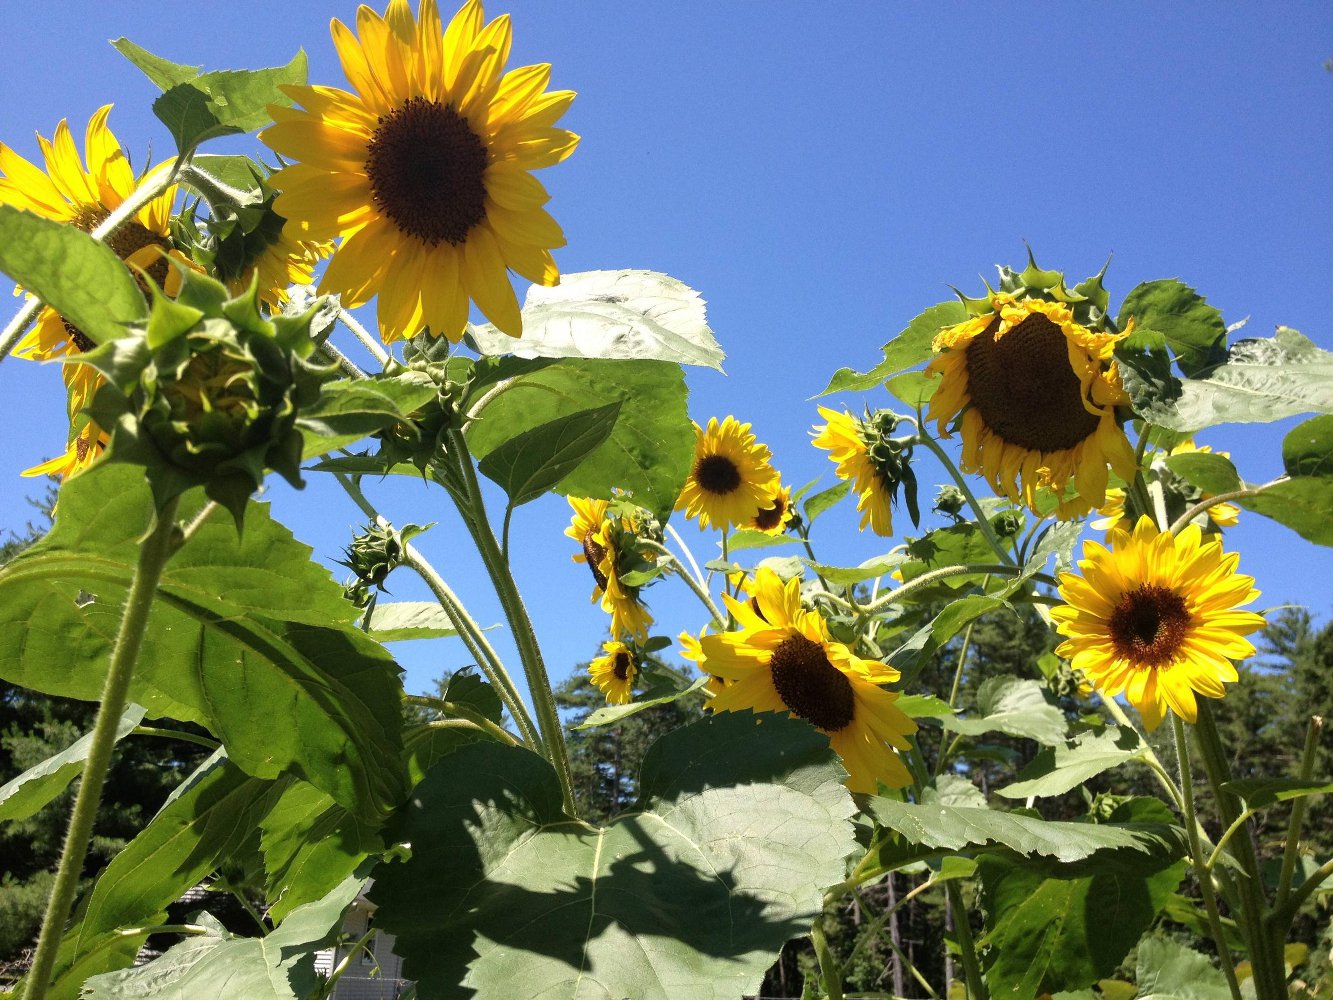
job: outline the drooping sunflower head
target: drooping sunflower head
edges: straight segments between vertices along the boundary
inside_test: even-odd
[[[773,505],[780,486],[779,473],[772,467],[769,449],[756,441],[748,423],[740,423],[731,415],[720,421],[711,417],[706,429],[695,423],[696,445],[693,466],[674,508],[697,520],[702,530],[711,524],[724,529],[750,523],[763,510]]]
[[[634,655],[630,648],[618,641],[611,641],[603,644],[604,656],[594,659],[589,666],[590,677],[595,686],[604,693],[609,704],[626,704],[632,700],[634,683],[638,673],[638,666]]]
[[[995,491],[1042,513],[1042,500],[1062,519],[1077,517],[1104,503],[1109,478],[1108,466],[1126,481],[1134,477],[1134,454],[1121,426],[1117,408],[1129,405],[1112,352],[1130,331],[1117,332],[1105,314],[1105,294],[1099,276],[1079,286],[1083,292],[1067,290],[1059,272],[1040,271],[1032,262],[1023,273],[1002,269],[1001,288],[978,300],[964,299],[972,318],[938,331],[927,373],[941,380],[930,402],[929,416],[944,435],[955,421],[963,436],[962,470],[983,475]]]
[[[916,480],[910,465],[912,450],[910,445],[891,436],[901,418],[887,410],[878,411],[861,419],[821,406],[818,412],[828,423],[813,430],[813,445],[829,451],[829,459],[836,463],[836,475],[850,484],[858,497],[857,510],[862,514],[860,530],[869,526],[875,534],[886,537],[892,536],[892,510],[899,488],[903,487],[910,515],[914,525],[919,522]]]
[[[330,30],[351,89],[291,85],[284,90],[301,108],[270,108],[276,123],[260,135],[263,142],[295,163],[274,174],[273,183],[282,193],[275,205],[298,240],[340,241],[320,284],[320,291],[340,293],[344,306],[357,306],[377,295],[380,333],[386,343],[416,334],[422,327],[457,342],[465,330],[471,301],[502,332],[521,336],[522,321],[509,270],[539,285],[555,285],[560,277],[550,251],[566,243],[560,227],[543,208],[550,197],[531,171],[556,164],[572,154],[579,137],[554,125],[573,101],[573,91],[546,91],[551,67],[544,63],[503,72],[512,42],[508,15],[486,23],[480,0],[470,0],[444,28],[434,0],[422,0],[417,18],[404,0],[392,0],[383,17],[365,5],[358,9],[356,33],[335,19]]]
[[[898,679],[898,672],[886,664],[862,659],[843,644],[831,639],[823,619],[814,611],[798,611],[783,625],[764,622],[732,632],[700,638],[704,669],[728,682],[709,703],[714,711],[782,711],[806,720],[828,736],[833,749],[839,754],[848,773],[847,787],[854,792],[875,793],[881,784],[893,788],[911,784],[910,774],[898,752],[909,749],[907,736],[916,731],[916,724],[894,704],[898,696],[879,686]]]
[[[66,119],[57,124],[52,141],[38,135],[45,171],[0,142],[0,203],[91,232],[128,198],[137,185],[129,160],[107,123],[112,105],[106,105],[93,114],[85,131],[84,156],[81,160]],[[170,218],[177,191],[173,185],[145,204],[105,241],[122,260],[174,294],[180,284],[176,272],[167,264],[167,256],[181,257],[170,240]],[[71,421],[66,453],[23,474],[71,476],[92,464],[103,453],[109,436],[78,414],[91,400],[102,380],[95,369],[82,365],[65,365],[62,369]],[[77,355],[96,347],[92,339],[49,307],[40,310],[35,327],[18,343],[15,355],[42,362]],[[170,160],[153,169],[153,175],[171,167]]]
[[[588,565],[595,584],[590,600],[597,602],[610,617],[612,635],[616,640],[627,634],[646,642],[649,627],[654,620],[640,598],[640,586],[627,584],[622,578],[629,568],[642,563],[633,541],[637,527],[631,515],[619,513],[608,500],[570,497],[569,501],[575,513],[564,533],[578,542],[581,550],[571,558]]]
[[[1197,719],[1196,694],[1218,699],[1224,695],[1224,684],[1238,680],[1233,661],[1254,654],[1254,646],[1243,637],[1265,626],[1263,616],[1239,608],[1258,597],[1253,578],[1236,572],[1239,555],[1224,553],[1219,539],[1206,540],[1198,525],[1189,525],[1176,536],[1158,530],[1149,517],[1141,517],[1131,532],[1114,528],[1108,536],[1108,547],[1088,541],[1079,568],[1082,575],[1062,574],[1059,593],[1067,603],[1051,610],[1060,632],[1067,637],[1057,651],[1109,698],[1123,693],[1142,715],[1149,730],[1157,728],[1169,709],[1191,724]]]

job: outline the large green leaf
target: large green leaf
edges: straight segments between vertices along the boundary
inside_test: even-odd
[[[883,347],[884,359],[868,372],[860,373],[846,367],[836,372],[820,396],[842,391],[863,391],[877,387],[894,375],[920,363],[931,355],[933,338],[942,327],[959,323],[967,319],[966,309],[960,301],[952,300],[928,308],[912,320],[900,334]]]
[[[1019,774],[1016,781],[1003,788],[996,789],[996,794],[1011,799],[1021,799],[1062,795],[1101,773],[1128,760],[1142,756],[1146,749],[1139,737],[1132,729],[1108,727],[1103,730],[1095,730],[1080,734],[1068,742],[1044,749]]]
[[[1230,459],[1219,454],[1200,452],[1189,452],[1165,458],[1166,464],[1171,471],[1192,485],[1210,495],[1234,491],[1243,488],[1243,482]]]
[[[1235,501],[1247,510],[1264,515],[1289,527],[1308,541],[1325,546],[1333,546],[1333,476],[1311,476],[1288,480],[1270,487],[1258,495],[1242,498]]]
[[[1063,712],[1046,698],[1045,686],[1034,680],[1001,676],[987,678],[981,685],[977,695],[978,716],[969,718],[951,717],[941,720],[946,729],[971,736],[995,732],[1035,740],[1048,746],[1063,744],[1067,733],[1067,724]]]
[[[687,391],[680,366],[668,362],[562,359],[535,370],[519,370],[508,389],[491,400],[467,429],[467,441],[474,455],[482,460],[511,438],[562,416],[619,401],[620,410],[613,433],[574,470],[555,485],[555,490],[564,495],[610,498],[615,486],[632,492],[634,501],[666,520],[689,471],[694,452],[694,433],[686,408]]]
[[[511,509],[541,497],[572,472],[612,434],[623,403],[617,400],[603,406],[563,415],[508,439],[488,453],[478,466],[479,471],[498,484],[506,492]]]
[[[1131,317],[1137,327],[1157,332],[1162,336],[1183,372],[1188,376],[1195,376],[1226,358],[1227,327],[1220,313],[1193,289],[1176,279],[1161,279],[1143,283],[1132,289],[1123,302],[1117,323],[1125,329]]]
[[[448,616],[437,601],[411,602],[377,602],[372,609],[366,631],[380,643],[419,639],[451,637],[457,635]]]
[[[124,36],[110,42],[115,48],[146,75],[156,85],[164,91],[198,77],[202,71],[202,66],[191,66],[175,63],[155,55],[134,43]]]
[[[1127,385],[1135,396],[1135,411],[1142,417],[1169,430],[1191,434],[1206,427],[1231,422],[1268,422],[1303,413],[1333,413],[1333,353],[1322,350],[1296,330],[1280,326],[1274,338],[1243,340],[1234,344],[1223,363],[1209,370],[1206,377],[1186,379],[1171,383],[1159,380],[1136,391],[1127,373]]]
[[[1139,1000],[1229,1000],[1231,993],[1223,973],[1205,956],[1169,938],[1154,936],[1139,941],[1136,956],[1136,977]]]
[[[77,777],[81,774],[91,746],[93,733],[82,736],[66,749],[22,773],[0,788],[0,822],[13,821],[31,816],[58,796]],[[142,720],[145,713],[141,706],[131,704],[123,713],[116,730],[116,740],[124,739]]]
[[[245,535],[239,539],[228,519],[214,517],[177,553],[164,572],[129,695],[150,714],[198,722],[222,739],[234,763],[257,777],[272,778],[289,769],[317,785],[353,811],[372,819],[395,807],[403,795],[399,668],[382,648],[349,624],[357,614],[326,570],[309,560],[310,551],[267,515],[265,504],[252,504]],[[0,677],[55,696],[97,699],[150,506],[147,486],[135,469],[106,463],[65,484],[52,533],[0,570]],[[192,500],[182,512],[188,518],[199,503]]]
[[[298,425],[304,435],[303,458],[312,458],[349,445],[404,419],[414,410],[435,397],[438,391],[435,385],[405,378],[379,378],[366,380],[342,380],[322,385],[319,401],[299,414]]]
[[[59,223],[7,205],[0,205],[0,270],[43,301],[96,343],[104,343],[123,335],[127,325],[146,320],[148,313],[146,302],[129,270],[112,249],[74,226]]]
[[[952,602],[909,637],[887,657],[889,662],[899,669],[906,680],[910,680],[950,639],[970,623],[994,610],[1005,608],[1013,612],[1013,607],[1001,598],[983,595],[970,595]],[[951,726],[959,720],[949,720]]]
[[[849,818],[854,809],[824,738],[806,724],[774,715],[727,713],[667,734],[653,746],[643,764],[637,808],[602,828],[571,821],[561,814],[559,788],[546,761],[526,751],[483,742],[464,747],[427,775],[404,812],[399,837],[412,843],[411,861],[378,866],[371,895],[378,925],[394,934],[406,977],[416,980],[423,995],[503,997],[507,1000],[630,997],[640,1000],[728,1000],[754,992],[784,941],[805,932],[822,907],[822,890],[845,877],[844,858],[854,849]]]
[[[823,513],[830,509],[847,496],[851,487],[851,481],[840,481],[834,485],[808,498],[803,505],[804,517],[807,527],[811,525]]]
[[[50,1000],[75,1000],[85,978],[130,963],[147,934],[132,935],[119,940],[118,929],[149,926],[163,922],[166,907],[212,872],[225,859],[234,856],[251,835],[271,803],[275,785],[243,774],[219,751],[195,771],[152,820],[114,859],[98,879],[78,919],[61,941]]]
[[[305,1000],[319,985],[314,969],[315,951],[333,944],[340,932],[344,913],[367,882],[365,878],[347,876],[326,895],[291,912],[274,931],[263,937],[239,937],[228,932],[211,914],[203,913],[197,920],[209,933],[187,938],[150,963],[136,968],[92,977],[84,987],[83,1000]]]
[[[516,341],[487,323],[471,328],[469,332],[480,353],[491,355],[511,354],[520,358],[565,358],[654,360],[709,367],[720,371],[724,355],[706,321],[705,303],[698,292],[667,274],[644,270],[618,270],[562,274],[558,286],[530,286],[523,307],[523,336]]]
[[[1249,809],[1258,809],[1277,803],[1312,795],[1333,793],[1333,781],[1282,778],[1278,779],[1240,779],[1227,782],[1223,787],[1244,800]]]
[[[1288,432],[1283,441],[1283,460],[1286,473],[1293,477],[1333,477],[1333,416],[1319,416],[1303,422]]]

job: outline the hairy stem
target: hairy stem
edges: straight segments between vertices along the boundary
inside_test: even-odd
[[[1187,509],[1171,526],[1170,530],[1173,535],[1177,534],[1187,526],[1195,517],[1217,505],[1236,499],[1241,499],[1258,495],[1272,487],[1288,481],[1289,477],[1284,475],[1260,486],[1238,490],[1216,495],[1208,498]]]
[[[956,881],[951,880],[946,883],[946,890],[952,902],[952,907],[956,916],[955,930],[960,950],[967,988],[968,1000],[989,1000],[989,994],[981,973],[980,965],[968,917],[969,911],[964,904],[961,893]]]
[[[968,485],[966,479],[939,443],[926,431],[924,421],[919,421],[918,426],[917,440],[931,450],[948,472],[973,512],[977,524],[986,540],[1002,563],[1014,565],[1014,559],[996,533],[988,517]]]
[[[443,699],[426,696],[404,695],[404,701],[409,704],[432,708],[467,722],[473,727],[508,745],[520,745],[518,740],[505,729],[469,706]]]

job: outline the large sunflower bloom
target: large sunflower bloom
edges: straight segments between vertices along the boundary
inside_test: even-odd
[[[1149,730],[1157,728],[1168,709],[1192,724],[1197,718],[1196,694],[1218,699],[1224,695],[1224,683],[1238,680],[1233,661],[1254,654],[1254,646],[1243,637],[1265,626],[1264,617],[1238,608],[1258,597],[1253,578],[1236,573],[1238,554],[1224,554],[1220,540],[1204,541],[1201,529],[1192,523],[1176,536],[1160,531],[1145,515],[1130,532],[1115,528],[1108,536],[1109,548],[1087,541],[1079,568],[1083,575],[1061,574],[1059,592],[1067,603],[1051,610],[1060,633],[1069,638],[1056,650],[1108,697],[1123,693],[1138,710]]]
[[[574,99],[573,91],[545,91],[551,68],[546,63],[502,72],[512,45],[508,14],[485,25],[482,3],[470,0],[443,30],[435,0],[422,0],[416,20],[405,0],[392,0],[383,18],[364,4],[357,12],[357,35],[336,19],[331,24],[332,37],[353,92],[322,86],[287,86],[282,89],[302,108],[270,107],[275,122],[260,138],[282,156],[300,161],[275,173],[271,183],[282,192],[274,206],[302,240],[341,240],[321,281],[320,292],[338,292],[345,307],[357,306],[378,295],[379,329],[385,343],[416,334],[423,327],[458,342],[467,324],[470,299],[502,332],[519,337],[523,321],[508,270],[540,285],[556,285],[559,275],[550,251],[565,244],[562,230],[543,208],[550,196],[530,172],[562,161],[573,152],[579,137],[554,125]]]
[[[961,414],[962,470],[983,475],[997,493],[1025,503],[1038,514],[1038,490],[1048,489],[1059,499],[1056,512],[1061,519],[1076,518],[1105,503],[1109,466],[1127,481],[1135,475],[1134,452],[1116,416],[1116,407],[1129,404],[1111,351],[1128,333],[1095,332],[1075,322],[1068,305],[996,292],[990,297],[994,311],[941,330],[934,339],[935,356],[926,371],[942,379],[930,402],[929,416],[947,436],[946,426]],[[1064,496],[1071,482],[1077,496]]]
[[[638,668],[632,652],[622,642],[612,641],[603,644],[604,656],[594,659],[589,666],[589,674],[594,685],[603,692],[609,704],[626,704],[632,700],[634,682],[638,673]]]
[[[112,105],[105,105],[92,115],[85,133],[84,156],[81,160],[66,119],[59,121],[51,141],[37,135],[46,168],[45,172],[0,142],[0,203],[90,232],[108,218],[138,186],[126,155],[106,123]],[[127,264],[141,269],[158,284],[174,294],[180,282],[177,273],[166,263],[166,256],[183,257],[170,249],[169,225],[177,188],[170,187],[144,205],[105,242]],[[88,364],[65,364],[61,372],[69,395],[71,429],[67,453],[26,471],[23,475],[71,475],[92,464],[107,444],[107,435],[93,424],[74,421],[101,383],[101,375]],[[15,355],[43,362],[77,355],[93,348],[94,342],[48,306],[40,311],[35,327],[17,344]],[[172,167],[170,159],[152,170],[154,174]]]
[[[829,452],[829,459],[836,463],[836,473],[840,479],[851,483],[858,497],[857,509],[862,515],[859,529],[864,530],[868,524],[876,535],[887,537],[892,535],[892,493],[869,455],[862,422],[848,414],[819,406],[819,413],[827,422],[823,427],[816,427],[812,444]]]
[[[779,489],[779,475],[770,462],[771,456],[768,447],[758,443],[748,423],[740,423],[732,416],[727,416],[720,424],[716,417],[710,419],[706,429],[695,423],[696,445],[694,464],[674,507],[697,519],[702,530],[713,524],[723,529],[750,523],[763,510],[772,506]]]
[[[854,792],[876,793],[879,784],[900,788],[912,782],[906,766],[895,750],[909,750],[907,736],[916,731],[916,723],[893,704],[898,696],[879,686],[899,678],[898,671],[883,663],[859,658],[846,645],[832,640],[819,613],[799,609],[799,581],[782,582],[774,578],[757,577],[753,607],[728,601],[744,627],[739,631],[701,637],[702,669],[729,682],[708,703],[713,710],[783,711],[806,720],[828,736],[848,772],[847,787]]]
[[[612,533],[613,522],[607,516],[608,501],[568,497],[574,514],[564,533],[580,544],[582,550],[572,557],[575,562],[587,563],[594,579],[594,587],[590,601],[598,602],[611,619],[611,634],[617,640],[627,633],[645,642],[654,619],[637,597],[637,588],[626,587],[620,580],[617,568],[618,555]]]

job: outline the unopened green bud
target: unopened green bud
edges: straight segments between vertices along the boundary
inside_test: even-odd
[[[947,516],[957,518],[966,505],[966,499],[961,490],[954,486],[945,485],[940,486],[933,506],[934,510]]]
[[[1004,538],[1016,536],[1022,529],[1024,522],[1023,516],[1019,511],[1009,510],[1001,513],[992,520],[992,526],[999,537]]]

